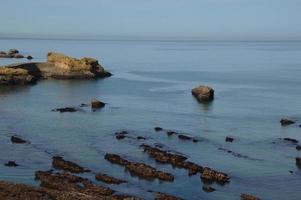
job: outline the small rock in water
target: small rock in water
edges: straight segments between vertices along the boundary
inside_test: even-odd
[[[16,49],[10,49],[8,53],[9,54],[18,54],[20,52]]]
[[[291,142],[296,144],[297,142],[298,144],[298,140],[290,138],[284,138],[283,140]]]
[[[63,113],[66,112],[76,112],[77,110],[73,107],[64,107],[66,108],[61,108],[53,109],[52,111]]]
[[[181,134],[177,136],[179,137],[178,138],[181,140],[192,140],[192,137],[185,135]]]
[[[106,104],[102,102],[94,98],[95,99],[92,99],[91,103],[91,107],[92,109],[96,109],[103,108],[105,105]]]
[[[284,126],[290,125],[295,123],[295,122],[287,118],[282,118],[280,121],[281,125]]]
[[[29,54],[26,58],[29,60],[32,60],[34,58],[30,55]]]
[[[213,192],[216,190],[214,188],[208,185],[205,185],[202,187],[203,191],[208,192]]]
[[[260,198],[253,196],[249,194],[241,194],[241,200],[262,200]]]
[[[14,161],[7,161],[9,162],[5,163],[5,166],[10,167],[15,167],[20,166]]]
[[[16,54],[15,53],[14,58],[24,58],[24,56],[20,54]]]
[[[141,136],[137,136],[137,140],[146,140],[146,138]]]
[[[28,142],[16,136],[11,136],[11,141],[12,143],[23,144]]]
[[[300,167],[301,167],[301,157],[296,157],[296,165]]]
[[[172,131],[168,131],[166,132],[168,136],[174,135],[177,134],[176,132]]]
[[[214,91],[211,87],[207,86],[199,86],[197,87],[192,89],[192,91],[191,91],[193,96],[200,102],[205,102],[212,101],[214,98]]]
[[[164,129],[160,127],[155,127],[154,130],[158,132],[158,131],[162,131]]]
[[[297,150],[301,150],[301,146],[299,145],[297,145],[296,148]]]
[[[233,142],[234,140],[234,138],[230,137],[226,137],[225,140],[225,142]]]

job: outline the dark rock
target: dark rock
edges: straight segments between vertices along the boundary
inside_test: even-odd
[[[241,200],[262,200],[260,198],[253,196],[249,194],[241,194]]]
[[[10,167],[15,167],[20,166],[14,161],[7,161],[9,162],[5,163],[5,166]]]
[[[209,192],[213,192],[216,190],[214,188],[208,185],[203,185],[202,189],[204,190],[202,191]]]
[[[32,60],[34,58],[30,55],[29,54],[26,58],[29,60]]]
[[[297,157],[295,158],[296,160],[296,165],[300,167],[301,167],[301,157]]]
[[[230,177],[226,174],[221,172],[216,171],[206,167],[206,168],[203,169],[203,174],[202,172],[201,178],[202,180],[211,182],[212,181],[216,181],[217,183],[224,184],[228,182],[229,182]]]
[[[177,134],[176,132],[172,131],[168,131],[166,132],[168,136],[171,136]]]
[[[167,194],[159,192],[156,192],[155,200],[182,200],[181,198],[177,197]]]
[[[200,102],[205,102],[212,101],[214,98],[214,91],[211,87],[207,86],[199,86],[191,90],[193,96]]]
[[[158,132],[158,131],[162,131],[164,129],[160,127],[155,127],[154,130]]]
[[[90,105],[82,103],[80,106],[81,107],[88,107]]]
[[[233,142],[234,140],[234,138],[230,137],[226,137],[225,140],[227,142]]]
[[[91,170],[86,170],[82,167],[75,163],[70,161],[65,161],[62,157],[58,156],[55,156],[51,159],[53,159],[52,164],[53,168],[57,169],[61,169],[65,171],[68,171],[74,173],[82,173],[90,171]]]
[[[285,138],[282,140],[288,141],[295,144],[298,143],[298,140],[290,138]]]
[[[99,181],[100,181],[110,184],[119,184],[127,182],[123,180],[122,180],[109,176],[106,174],[99,173],[95,175],[95,179]]]
[[[181,140],[192,140],[192,137],[185,135],[181,134],[177,136],[179,137],[178,138]]]
[[[67,107],[63,108],[60,108],[54,109],[51,111],[63,113],[66,112],[77,112],[77,109],[73,107]]]
[[[12,143],[21,144],[27,143],[28,142],[19,137],[15,136],[11,136],[11,141]]]
[[[150,166],[143,163],[138,163],[129,161],[120,157],[119,155],[113,154],[106,154],[104,158],[112,163],[117,164],[124,166],[126,170],[133,174],[146,179],[154,179],[156,178],[163,181],[172,181],[174,180],[174,176],[172,174],[160,171]]]
[[[282,118],[280,121],[281,125],[284,126],[290,125],[295,123],[295,122],[287,118]]]
[[[301,150],[301,146],[299,145],[297,145],[296,148],[297,150]]]
[[[146,140],[146,138],[141,136],[137,136],[137,140]]]
[[[103,108],[105,105],[106,104],[102,102],[94,98],[95,99],[92,99],[91,103],[91,107],[92,109],[96,109]]]
[[[128,133],[127,131],[123,131],[119,132],[116,132],[115,135],[116,139],[120,140],[125,138]]]

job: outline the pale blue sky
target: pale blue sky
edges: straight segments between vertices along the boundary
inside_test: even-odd
[[[48,36],[64,36],[110,38],[175,38],[198,39],[240,39],[301,40],[301,0],[23,0],[17,1],[5,0],[1,0],[0,13],[0,35],[25,35]]]

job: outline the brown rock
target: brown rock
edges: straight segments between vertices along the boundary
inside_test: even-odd
[[[65,171],[68,171],[74,173],[82,173],[90,171],[91,170],[86,170],[82,167],[75,163],[70,161],[65,161],[62,157],[58,156],[54,156],[53,158],[52,165],[55,169],[61,169]]]
[[[106,104],[94,98],[93,100],[92,98],[91,104],[91,108],[94,109],[103,108],[105,105]]]
[[[21,58],[24,58],[24,56],[20,54],[16,54],[15,53],[14,58],[19,58],[17,59]]]
[[[202,191],[209,192],[213,192],[216,190],[214,188],[208,185],[203,185],[202,189],[204,190]]]
[[[28,71],[24,69],[17,69],[5,67],[0,67],[0,85],[23,85],[32,84],[36,82],[37,80],[34,76],[30,75]]]
[[[296,165],[300,167],[301,167],[301,157],[297,157],[295,158],[296,160]]]
[[[260,198],[253,196],[249,194],[241,194],[241,200],[262,200]]]
[[[214,98],[214,91],[211,87],[207,86],[199,86],[193,89],[192,90],[192,95],[200,102],[205,102],[212,101]]]
[[[177,197],[167,194],[159,192],[156,192],[155,200],[182,200],[181,198]]]
[[[95,175],[95,179],[99,181],[100,181],[110,184],[119,184],[127,182],[123,180],[122,180],[109,176],[106,174],[99,173]]]
[[[203,174],[202,172],[201,178],[202,180],[212,182],[210,181],[215,181],[221,184],[225,184],[225,183],[229,182],[230,177],[226,174],[221,172],[216,171],[206,167],[206,168],[203,169]]]

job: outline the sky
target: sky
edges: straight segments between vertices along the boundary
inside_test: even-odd
[[[1,0],[0,9],[0,36],[10,36],[69,37],[92,38],[122,38],[143,39],[152,38],[173,39],[234,40],[301,40],[301,0],[23,0],[17,1],[5,0]]]

